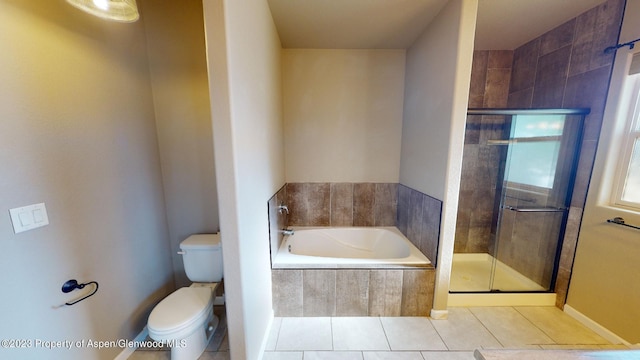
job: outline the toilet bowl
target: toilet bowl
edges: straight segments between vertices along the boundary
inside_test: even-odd
[[[148,320],[148,329],[150,337],[171,347],[171,360],[190,360],[197,359],[205,349],[211,338],[218,324],[218,319],[213,313],[213,294],[218,283],[204,285],[198,284],[181,288],[172,293],[160,302],[151,313]]]
[[[220,238],[219,234],[197,234],[187,238],[180,245],[187,277],[194,282],[191,286],[179,288],[161,301],[154,308],[148,318],[147,329],[151,338],[171,347],[171,360],[195,360],[202,354],[211,339],[219,321],[213,313],[213,308],[216,288],[222,279],[222,262]]]

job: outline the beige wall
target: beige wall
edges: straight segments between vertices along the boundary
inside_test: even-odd
[[[640,321],[640,310],[637,305],[640,301],[640,269],[637,264],[640,259],[640,246],[638,246],[638,230],[606,223],[606,219],[621,216],[630,224],[640,224],[640,213],[627,211],[609,206],[610,200],[612,175],[618,162],[620,141],[619,137],[624,128],[627,112],[631,105],[621,95],[623,80],[628,70],[631,54],[640,50],[637,46],[634,50],[623,48],[617,52],[593,173],[581,226],[567,301],[567,305],[588,319],[598,324],[616,337],[632,344],[640,344],[640,333],[637,328]],[[619,42],[623,43],[640,37],[640,21],[636,15],[640,12],[640,1],[628,1]]]
[[[261,358],[273,318],[267,201],[284,183],[284,162],[280,60],[281,47],[267,2],[246,0],[205,0],[204,6],[215,151],[217,181],[220,209],[220,220],[223,248],[228,325],[231,356],[235,359],[257,360]]]
[[[404,84],[405,50],[346,50],[288,49],[283,51],[282,58],[285,140],[286,182],[398,182]]]
[[[400,174],[400,183],[440,200],[444,198],[447,185],[446,179],[451,141],[452,123],[452,114],[454,107],[455,80],[457,72],[457,62],[452,60],[458,58],[458,38],[460,31],[460,1],[448,4],[407,51],[402,138],[402,146]]]
[[[477,8],[477,0],[453,0],[447,4],[407,52],[400,177],[400,183],[443,201],[434,309],[445,312],[453,250],[461,171],[466,112],[469,90]]]
[[[114,340],[134,337],[146,323],[146,317],[152,306],[173,287],[161,178],[143,24],[118,24],[91,17],[62,2],[45,0],[13,1],[0,1],[0,131],[2,175],[0,179],[0,236],[3,248],[0,258],[1,309],[0,338],[58,340]],[[27,350],[1,350],[5,358],[114,359],[120,348],[57,350],[32,348]],[[50,225],[17,235],[13,233],[7,209],[39,202],[46,202]],[[82,293],[62,294],[61,285],[69,279],[99,282],[100,288],[95,296],[70,307],[56,307]]]
[[[188,286],[190,282],[184,273],[182,257],[177,254],[180,242],[193,233],[218,232],[219,226],[210,109],[202,7],[202,0],[174,1],[145,1],[139,2],[146,31],[149,62],[156,119],[164,194],[166,203],[173,264],[177,287]]]

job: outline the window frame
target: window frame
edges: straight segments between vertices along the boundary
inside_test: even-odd
[[[640,145],[640,74],[628,75],[625,81],[629,83],[629,93],[625,94],[629,99],[629,107],[624,115],[626,119],[623,133],[620,139],[619,156],[620,161],[618,163],[613,184],[613,190],[611,202],[612,206],[624,208],[636,211],[640,210],[640,202],[633,202],[622,200],[624,189],[629,172],[631,158],[636,144]]]

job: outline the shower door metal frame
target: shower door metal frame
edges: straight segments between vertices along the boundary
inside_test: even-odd
[[[575,152],[573,158],[570,163],[571,168],[568,177],[568,184],[565,196],[563,200],[567,208],[520,208],[508,207],[502,208],[501,201],[493,206],[498,207],[498,211],[507,210],[519,212],[561,212],[563,213],[558,236],[550,284],[548,289],[544,291],[537,291],[533,290],[525,291],[496,290],[492,289],[493,285],[493,276],[495,269],[492,270],[492,275],[488,291],[451,291],[451,293],[554,293],[559,264],[570,207],[577,171],[578,164],[580,157],[580,149],[582,148],[585,117],[590,113],[590,109],[586,108],[556,109],[551,108],[539,109],[509,109],[487,108],[469,108],[466,115],[502,115],[506,116],[521,115],[576,115],[581,117],[579,126],[577,128],[578,133],[576,137]],[[500,165],[499,173],[500,193],[502,193],[504,181],[506,163],[505,159],[505,166]],[[500,226],[501,215],[499,215],[494,238],[495,253],[497,257],[497,239]],[[493,266],[495,268],[495,259]],[[498,196],[497,190],[495,195]]]

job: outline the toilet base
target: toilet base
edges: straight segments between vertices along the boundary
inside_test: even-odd
[[[193,333],[185,338],[177,340],[171,347],[171,360],[195,360],[200,357],[210,342],[219,323],[218,317],[214,315],[209,320],[206,327],[203,326]]]

